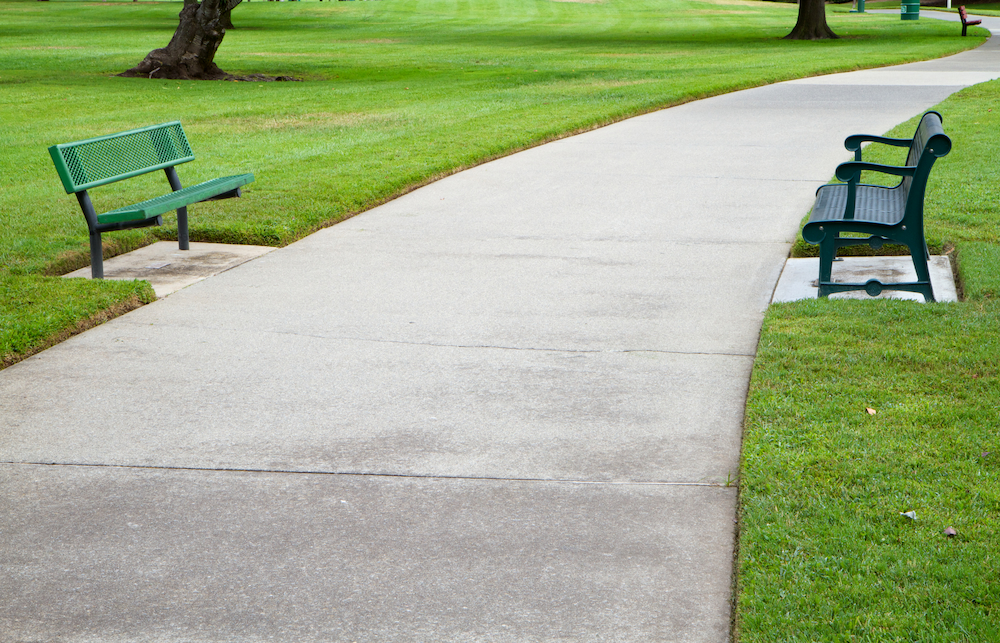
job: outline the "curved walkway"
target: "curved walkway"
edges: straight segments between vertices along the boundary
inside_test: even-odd
[[[967,85],[1000,76],[997,39],[982,48],[941,60],[777,84],[683,105],[530,150],[456,175],[105,324],[0,373],[0,561],[0,639],[83,641],[602,641],[726,642],[729,632],[734,523],[743,407],[760,323],[800,219],[837,163],[847,158],[842,138],[858,131],[882,133]]]

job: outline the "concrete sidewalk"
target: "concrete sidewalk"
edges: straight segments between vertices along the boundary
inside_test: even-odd
[[[848,133],[885,131],[969,84],[1000,77],[997,40],[982,48],[938,61],[782,83],[683,105],[520,153],[453,176],[128,314],[0,372],[0,561],[0,641],[365,641],[375,642],[672,641],[721,643],[729,638],[734,519],[743,407],[761,320],[800,220],[837,163],[850,157],[841,144]]]

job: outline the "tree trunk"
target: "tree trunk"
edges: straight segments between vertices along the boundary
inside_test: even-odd
[[[839,37],[827,26],[824,0],[799,0],[797,22],[791,33],[784,37],[785,39],[802,40],[834,39]]]
[[[153,50],[135,67],[121,74],[126,77],[217,80],[232,78],[214,63],[214,57],[225,35],[222,16],[228,13],[226,0],[203,0],[199,3],[195,0],[186,0],[180,15],[180,23],[167,47]]]

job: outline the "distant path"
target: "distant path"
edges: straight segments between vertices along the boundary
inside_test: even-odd
[[[813,191],[847,158],[842,138],[856,132],[882,133],[972,83],[1000,76],[996,40],[976,50],[934,61],[788,82],[686,104],[516,154],[453,176],[112,321],[0,372],[0,640],[375,642],[677,641],[722,643],[729,635],[736,488],[743,408],[762,317],[801,217],[811,205]]]

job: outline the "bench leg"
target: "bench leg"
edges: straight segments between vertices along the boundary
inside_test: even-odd
[[[935,300],[931,283],[927,261],[928,257],[928,251],[925,240],[921,239],[918,247],[910,246],[911,256],[917,277],[917,281],[927,286],[920,289],[921,294],[923,294],[926,302],[934,302]]]
[[[818,286],[819,288],[818,297],[828,297],[831,292],[829,288],[823,284],[831,283],[832,273],[832,264],[835,258],[837,246],[835,239],[840,236],[837,232],[833,237],[829,237],[820,243],[819,274]]]
[[[188,224],[187,207],[185,206],[180,208],[176,211],[178,226],[178,244],[180,250],[189,250]],[[176,172],[175,168],[172,166],[164,169],[167,178],[172,190],[177,191],[182,189],[182,185]]]
[[[100,232],[90,232],[90,248],[92,275],[92,279],[104,279],[103,262],[103,249]]]
[[[178,229],[178,244],[180,250],[189,250],[188,218],[186,206],[180,208],[176,211],[177,215]]]

